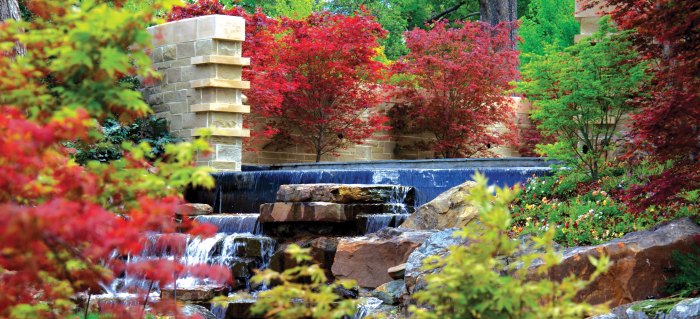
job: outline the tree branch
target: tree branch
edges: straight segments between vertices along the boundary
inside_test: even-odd
[[[430,23],[436,20],[438,20],[447,15],[457,10],[467,2],[465,1],[461,1],[455,5],[433,16],[428,19],[425,23]]]

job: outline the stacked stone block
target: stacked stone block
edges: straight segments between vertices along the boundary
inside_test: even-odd
[[[243,114],[250,112],[250,107],[243,104],[242,90],[250,88],[250,82],[242,80],[242,67],[250,65],[250,59],[241,57],[242,43],[245,38],[245,20],[240,17],[213,15],[166,23],[149,28],[149,32],[154,36],[152,56],[156,68],[162,75],[162,80],[144,89],[144,96],[159,117],[166,118],[174,135],[187,139],[199,136],[201,128],[208,128],[212,134],[209,141],[214,153],[206,156],[202,155],[198,157],[198,165],[207,165],[219,170],[240,170],[242,151],[242,138],[250,136],[249,130],[243,128]]]

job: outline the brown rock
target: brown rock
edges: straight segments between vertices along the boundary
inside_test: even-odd
[[[186,203],[188,204],[179,205],[177,209],[176,214],[179,216],[185,215],[189,216],[208,215],[213,213],[213,209],[210,205],[206,204],[198,203]]]
[[[457,227],[462,227],[474,220],[478,218],[478,210],[472,206],[466,198],[469,193],[470,189],[476,185],[474,181],[468,181],[460,185],[456,186],[441,194],[431,201],[419,207],[400,227],[410,229],[419,230],[438,229],[438,230]]]
[[[672,266],[671,253],[675,251],[686,252],[690,251],[696,236],[700,235],[700,227],[688,218],[682,218],[657,227],[651,230],[635,232],[628,234],[623,237],[598,246],[576,247],[564,250],[562,263],[551,270],[549,275],[551,279],[559,280],[572,274],[582,278],[588,278],[595,270],[588,260],[588,256],[599,257],[602,253],[611,258],[611,264],[609,270],[580,292],[577,298],[595,304],[609,302],[609,306],[613,307],[635,301],[664,296],[662,289],[668,276],[667,269]]]
[[[161,298],[174,298],[177,300],[187,302],[206,302],[219,295],[224,295],[228,292],[228,288],[224,286],[206,285],[199,285],[201,286],[183,287],[177,287],[176,289],[170,288],[161,288]]]
[[[396,280],[403,279],[405,275],[406,265],[408,264],[405,263],[389,268],[388,267],[387,272],[388,274],[391,278]]]
[[[381,203],[398,202],[413,205],[415,194],[415,190],[411,187],[391,185],[340,184],[290,184],[281,186],[277,193],[276,202],[321,202],[344,203]]]
[[[388,228],[364,237],[342,238],[339,243],[332,268],[333,275],[340,279],[355,279],[361,287],[374,288],[393,280],[388,274],[387,269],[401,263],[405,263],[411,252],[430,236],[431,232],[421,231],[412,231]]]
[[[260,214],[258,220],[260,223],[281,222],[341,222],[354,221],[358,215],[375,214],[381,214],[394,212],[398,208],[391,204],[341,204],[325,202],[279,202],[262,204],[260,208]]]

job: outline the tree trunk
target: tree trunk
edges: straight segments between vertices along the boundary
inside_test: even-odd
[[[515,22],[517,19],[517,0],[479,0],[480,6],[480,20],[488,23],[492,25],[496,25],[502,22]],[[511,41],[516,45],[517,43],[517,30],[512,27],[510,34]]]
[[[8,19],[21,20],[21,14],[18,2],[18,0],[0,0],[0,22]],[[19,55],[24,55],[24,48],[18,43],[15,47],[15,53]]]

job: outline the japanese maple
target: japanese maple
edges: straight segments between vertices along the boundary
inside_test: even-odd
[[[440,21],[430,30],[415,29],[405,34],[409,53],[396,64],[394,70],[398,79],[398,88],[395,92],[395,97],[409,104],[407,117],[412,119],[410,124],[413,130],[433,133],[435,137],[432,147],[435,153],[444,158],[467,157],[487,154],[490,147],[511,143],[515,141],[514,112],[512,101],[506,92],[513,87],[508,83],[517,77],[518,56],[508,36],[511,25],[503,23],[495,26],[480,22],[456,22],[457,27],[452,27],[445,21]],[[506,126],[504,133],[494,129],[494,125]]]
[[[79,138],[88,141],[99,138],[95,120],[114,115],[125,121],[146,115],[150,110],[138,93],[119,81],[126,76],[139,76],[146,80],[157,76],[146,53],[151,41],[145,27],[154,19],[154,12],[164,6],[158,1],[149,9],[135,13],[121,9],[122,1],[50,1],[36,0],[27,3],[34,16],[31,22],[6,21],[0,25],[0,177],[0,289],[0,318],[68,318],[75,310],[74,297],[81,292],[100,293],[102,288],[127,268],[120,256],[140,253],[146,232],[171,233],[181,229],[192,235],[209,235],[213,228],[197,224],[185,216],[181,225],[175,222],[175,209],[182,201],[181,191],[188,185],[212,186],[213,182],[207,171],[193,166],[196,152],[208,152],[208,145],[202,140],[166,146],[164,157],[149,164],[146,157],[150,150],[148,144],[126,145],[124,157],[108,164],[93,162],[81,167],[72,159],[65,143]],[[129,264],[129,273],[164,286],[186,273],[203,275],[202,266],[187,267],[175,261],[157,260]],[[119,318],[143,318],[146,307],[154,314],[172,314],[178,311],[172,300],[152,301],[141,299],[135,308],[117,304],[102,310]],[[206,275],[217,281],[230,280],[228,270],[205,266],[209,270]],[[15,56],[11,51],[17,40],[26,50],[24,56]]]
[[[650,151],[660,159],[674,159],[682,161],[700,161],[700,89],[700,26],[698,14],[700,10],[700,2],[693,0],[672,1],[668,0],[590,0],[585,2],[588,6],[601,5],[605,7],[602,13],[609,13],[620,29],[634,30],[637,49],[643,57],[654,63],[652,70],[654,75],[649,97],[638,100],[641,110],[633,118],[634,122],[633,131],[639,145]]]

